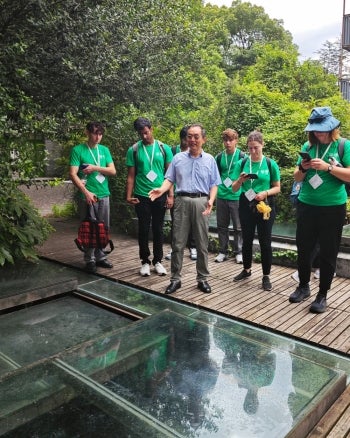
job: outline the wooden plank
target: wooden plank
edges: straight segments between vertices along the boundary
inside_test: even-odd
[[[314,428],[307,436],[307,438],[316,438],[329,437],[340,438],[348,436],[349,432],[350,418],[349,420],[350,408],[350,386],[348,386],[342,394],[318,423]],[[345,426],[344,433],[340,430],[344,425],[344,419],[347,420],[347,425]],[[340,424],[340,429],[336,427]],[[335,435],[334,432],[339,433],[338,435]]]
[[[334,438],[347,437],[349,436],[350,428],[350,407],[348,407],[348,408],[340,418],[337,422],[333,429],[332,429],[328,435],[328,438]]]

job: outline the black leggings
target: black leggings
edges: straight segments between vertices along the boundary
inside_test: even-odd
[[[297,222],[296,241],[298,252],[298,269],[300,282],[300,286],[306,286],[310,280],[310,276],[313,250],[318,241],[319,245],[320,288],[320,291],[323,295],[330,289],[333,277],[336,267],[336,262],[341,240],[342,232],[346,211],[346,204],[334,206],[315,206],[303,203],[299,201],[297,205]]]
[[[268,202],[271,208],[270,217],[268,220],[264,220],[261,213],[257,212],[256,207],[251,205],[251,203],[242,192],[239,202],[239,213],[242,232],[242,236],[243,242],[242,247],[243,265],[244,269],[250,269],[252,264],[252,254],[253,242],[255,235],[255,229],[257,229],[258,238],[261,252],[261,259],[263,275],[269,275],[271,270],[272,260],[272,251],[271,242],[272,228],[276,214],[273,196],[268,198]]]

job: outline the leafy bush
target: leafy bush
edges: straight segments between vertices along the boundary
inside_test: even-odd
[[[37,256],[35,246],[43,243],[47,238],[53,229],[49,223],[45,220],[33,206],[28,198],[13,184],[8,184],[0,188],[0,210],[2,213],[0,217],[0,266],[3,266],[6,262],[13,263],[17,260],[22,259],[36,260]]]

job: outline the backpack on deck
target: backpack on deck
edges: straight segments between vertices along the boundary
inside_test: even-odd
[[[97,217],[96,219],[91,217],[90,213],[88,213],[87,216],[81,223],[78,230],[78,237],[74,241],[80,251],[85,252],[89,248],[98,248],[102,250],[107,254],[111,253],[114,249],[114,245],[109,235],[109,231],[105,225],[104,221],[100,221]],[[105,249],[109,246],[109,250]]]

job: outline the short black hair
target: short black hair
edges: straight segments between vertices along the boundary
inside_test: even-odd
[[[152,126],[152,125],[150,120],[146,118],[142,117],[138,117],[134,122],[134,130],[138,132],[146,127],[148,127],[150,130]]]
[[[180,131],[180,135],[179,133],[180,139],[181,140],[186,139],[188,128],[187,124],[186,126],[184,126]]]
[[[100,131],[99,132],[99,133],[104,134],[105,128],[104,124],[102,122],[92,121],[90,122],[88,122],[86,126],[86,130],[91,133],[92,133],[96,130]]]

